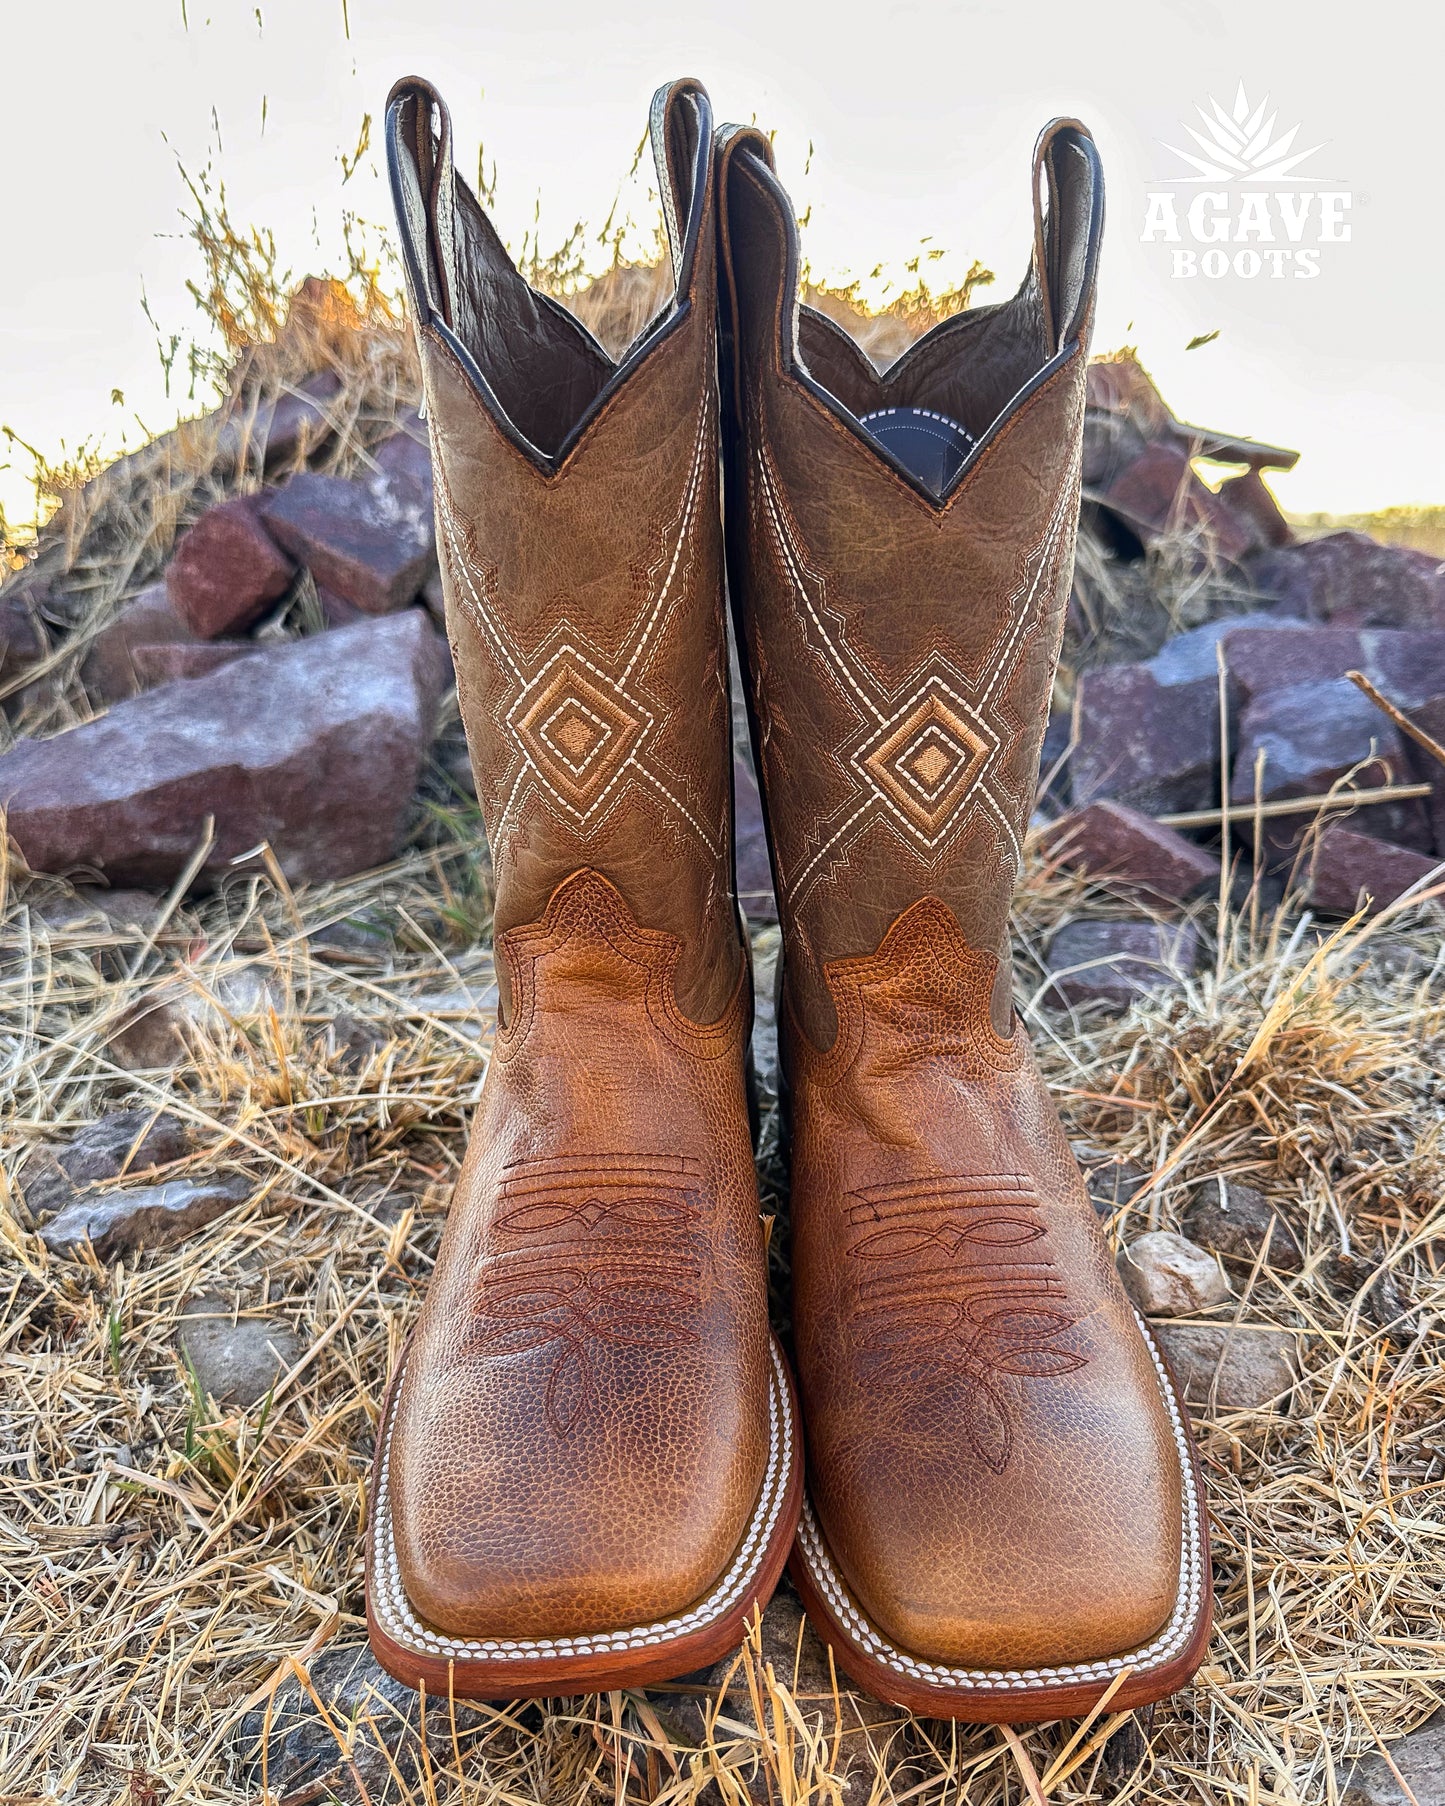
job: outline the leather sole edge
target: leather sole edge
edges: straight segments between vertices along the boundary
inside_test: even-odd
[[[770,1337],[769,1458],[757,1504],[733,1559],[709,1593],[687,1610],[654,1623],[597,1634],[534,1639],[464,1638],[429,1627],[414,1611],[402,1585],[393,1536],[387,1475],[394,1397],[404,1377],[404,1352],[383,1401],[366,1538],[366,1615],[370,1646],[379,1663],[396,1679],[433,1697],[499,1701],[606,1691],[665,1681],[718,1660],[742,1642],[750,1615],[767,1603],[783,1572],[796,1532],[803,1494],[801,1431],[792,1377],[776,1340]]]
[[[1110,1711],[1133,1710],[1166,1697],[1187,1684],[1202,1660],[1211,1630],[1212,1598],[1208,1526],[1201,1473],[1178,1389],[1164,1357],[1142,1317],[1139,1325],[1152,1358],[1180,1457],[1182,1481],[1182,1554],[1179,1589],[1170,1619],[1147,1645],[1096,1661],[1019,1670],[973,1670],[930,1661],[899,1648],[872,1622],[836,1567],[810,1502],[805,1497],[788,1569],[809,1617],[847,1676],[872,1696],[924,1716],[974,1722],[1029,1723],[1086,1715],[1109,1693]]]

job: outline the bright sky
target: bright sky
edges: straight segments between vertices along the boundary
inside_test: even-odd
[[[197,169],[213,151],[236,221],[269,225],[298,275],[333,258],[343,206],[380,225],[390,217],[378,144],[385,93],[395,76],[416,71],[434,79],[453,105],[462,171],[471,176],[480,139],[498,168],[500,229],[517,243],[540,196],[544,240],[606,215],[643,129],[652,88],[683,72],[707,82],[718,114],[776,128],[780,172],[800,206],[812,204],[807,250],[816,268],[837,275],[900,270],[924,238],[950,250],[949,271],[981,257],[1011,292],[1027,259],[1028,157],[1037,127],[1056,112],[1081,116],[1100,139],[1110,210],[1096,346],[1133,342],[1181,417],[1300,448],[1300,468],[1275,486],[1287,507],[1341,511],[1445,500],[1444,232],[1439,229],[1440,26],[1431,8],[1379,0],[1364,13],[1353,0],[1228,0],[906,1],[853,10],[835,0],[701,0],[675,7],[629,0],[488,6],[465,0],[219,0],[3,0],[0,171],[6,194],[6,253],[0,271],[0,421],[48,451],[98,435],[111,447],[174,421],[183,398],[167,399],[141,292],[165,330],[187,330],[195,250],[178,236],[178,159]],[[1241,122],[1246,165],[1279,164],[1252,188],[1271,197],[1240,227],[1241,187],[1185,133],[1213,97],[1230,120],[1241,82],[1248,98]],[[1141,243],[1152,194],[1170,194],[1182,239]],[[30,513],[25,461],[9,453],[0,502],[14,520]],[[1174,250],[1253,267],[1260,275],[1173,275]],[[339,161],[370,110],[376,148],[343,190]],[[1352,236],[1319,244],[1315,278],[1293,273],[1330,213]],[[1220,247],[1191,239],[1187,208],[1202,191],[1223,198],[1196,203],[1200,230],[1238,233]],[[1166,145],[1216,165],[1216,177],[1188,184],[1194,170]]]

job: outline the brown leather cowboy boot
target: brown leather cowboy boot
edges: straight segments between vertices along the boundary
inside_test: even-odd
[[[785,1366],[768,1333],[764,1250],[744,1084],[751,978],[731,885],[730,755],[717,462],[714,215],[709,102],[696,82],[659,92],[651,120],[676,274],[676,297],[618,365],[563,308],[522,281],[474,198],[453,175],[446,109],[426,83],[403,81],[388,103],[388,158],[417,330],[433,454],[444,587],[460,697],[495,869],[499,1029],[428,1297],[392,1380],[378,1438],[369,1531],[368,1622],[377,1657],[404,1682],[473,1697],[519,1697],[624,1687],[694,1669],[737,1644],[746,1614],[772,1591],[787,1555],[801,1491],[798,1439]]]
[[[1034,263],[1015,298],[941,323],[881,376],[841,328],[798,302],[799,260],[793,213],[759,133],[733,130],[718,140],[729,577],[743,651],[785,937],[781,1030],[791,1100],[794,1327],[808,1451],[808,1492],[792,1568],[810,1613],[853,1678],[881,1697],[930,1715],[1015,1722],[1084,1712],[1114,1684],[1113,1706],[1133,1706],[1176,1689],[1197,1666],[1207,1632],[1209,1584],[1203,1510],[1184,1415],[1155,1346],[1121,1290],[1070,1149],[1012,1008],[1007,926],[1058,651],[1076,527],[1085,366],[1102,211],[1102,175],[1087,131],[1063,120],[1039,140]]]

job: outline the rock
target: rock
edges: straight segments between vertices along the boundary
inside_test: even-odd
[[[1343,678],[1302,683],[1257,697],[1241,714],[1230,795],[1233,806],[1239,810],[1238,831],[1250,833],[1249,811],[1255,798],[1255,762],[1262,752],[1265,763],[1258,791],[1263,801],[1323,795],[1356,767],[1363,766],[1353,782],[1362,789],[1412,781],[1413,773],[1403,734],[1356,686]],[[1431,830],[1425,806],[1418,798],[1367,806],[1353,811],[1349,821],[1356,830],[1425,851],[1431,844]],[[1303,814],[1267,820],[1264,836],[1280,861],[1289,862],[1313,818]]]
[[[201,875],[215,879],[267,840],[290,882],[330,880],[384,862],[398,851],[434,718],[441,678],[436,639],[423,610],[272,647],[232,662],[207,677],[161,688],[119,704],[109,714],[46,741],[22,741],[0,758],[0,803],[9,807],[8,829],[33,870],[63,872],[80,864],[101,870],[116,884],[170,884],[192,858],[208,816],[214,818],[214,841]]]
[[[145,589],[121,605],[112,620],[92,639],[80,666],[80,678],[93,702],[108,704],[139,694],[147,685],[134,661],[137,648],[193,643],[193,632],[171,599],[164,583]]]
[[[1168,536],[1189,533],[1197,535],[1214,558],[1236,562],[1269,543],[1249,514],[1221,502],[1194,473],[1187,447],[1161,440],[1146,446],[1099,494],[1097,499],[1124,519],[1147,547]]]
[[[405,607],[416,599],[434,564],[436,547],[430,495],[417,487],[411,470],[398,453],[394,470],[381,465],[361,480],[304,472],[293,477],[265,502],[262,513],[270,533],[311,571],[316,583],[369,614],[385,614]]]
[[[1145,920],[1081,921],[1067,924],[1055,934],[1047,955],[1053,993],[1066,1004],[1104,1002],[1123,1007],[1138,998],[1169,989],[1178,982],[1179,975],[1192,970],[1198,955],[1199,940],[1197,928],[1189,921],[1172,926]]]
[[[1068,807],[1072,793],[1072,711],[1060,710],[1050,715],[1041,747],[1037,804],[1051,816]]]
[[[1178,832],[1119,802],[1099,800],[1061,817],[1048,831],[1042,845],[1049,858],[1127,893],[1170,902],[1182,902],[1207,887],[1219,885],[1220,859]]]
[[[219,1402],[248,1407],[264,1398],[277,1379],[300,1359],[304,1346],[293,1330],[283,1323],[235,1314],[230,1304],[222,1298],[200,1297],[186,1305],[178,1330],[179,1348],[204,1393]]]
[[[1215,1324],[1193,1324],[1162,1321],[1153,1329],[1188,1404],[1224,1411],[1258,1409],[1284,1398],[1295,1384],[1296,1370],[1292,1341],[1278,1333],[1261,1328]]]
[[[1176,1232],[1158,1229],[1135,1238],[1119,1253],[1118,1269],[1126,1290],[1140,1310],[1151,1316],[1182,1317],[1203,1311],[1230,1298],[1230,1287],[1217,1260],[1203,1248]]]
[[[1276,547],[1293,543],[1294,533],[1258,468],[1249,468],[1237,476],[1224,481],[1215,493],[1218,504],[1253,529],[1259,544]]]
[[[246,1713],[236,1732],[235,1752],[253,1796],[259,1798],[264,1765],[269,1800],[378,1806],[434,1796],[430,1773],[451,1775],[459,1748],[464,1759],[484,1737],[492,1754],[500,1756],[517,1735],[513,1726],[499,1722],[495,1712],[431,1696],[425,1704],[426,1760],[422,1757],[422,1704],[420,1694],[389,1676],[364,1643],[329,1644],[305,1664],[314,1700],[295,1676],[288,1676],[272,1697]],[[337,1729],[342,1729],[346,1748],[338,1744]]]
[[[1181,1219],[1184,1230],[1198,1244],[1230,1262],[1253,1266],[1268,1243],[1267,1265],[1281,1273],[1298,1273],[1303,1267],[1302,1249],[1288,1221],[1259,1191],[1236,1180],[1211,1179],[1197,1186]]]
[[[256,426],[264,445],[264,463],[268,473],[312,455],[326,445],[335,434],[330,408],[340,394],[342,386],[340,378],[332,372],[319,374],[284,392],[259,410]]]
[[[209,1181],[175,1180],[154,1186],[90,1191],[77,1195],[38,1230],[42,1240],[53,1253],[73,1256],[89,1240],[99,1258],[106,1262],[147,1249],[163,1248],[182,1241],[215,1218],[247,1201],[254,1187],[242,1178]]]
[[[236,658],[252,654],[261,649],[256,642],[247,640],[223,640],[202,643],[144,644],[135,646],[131,653],[132,664],[142,689],[150,689],[172,681],[204,677]]]
[[[1415,1731],[1389,1745],[1389,1760],[1373,1749],[1349,1766],[1342,1764],[1337,1772],[1340,1806],[1445,1806],[1445,1709],[1438,1710]]]
[[[1129,1202],[1151,1176],[1148,1172],[1130,1162],[1108,1160],[1086,1168],[1085,1176],[1088,1193],[1098,1216],[1107,1217]]]
[[[1307,898],[1312,907],[1349,916],[1364,901],[1368,914],[1373,915],[1412,886],[1428,879],[1445,880],[1445,865],[1432,854],[1422,853],[1377,838],[1334,822],[1322,828],[1314,848],[1307,877]]]
[[[751,770],[742,759],[735,759],[733,771],[734,795],[734,848],[737,896],[749,923],[777,922],[778,915],[759,788]]]
[[[1215,807],[1219,801],[1220,727],[1217,683],[1213,679],[1163,685],[1146,665],[1126,665],[1087,670],[1079,676],[1079,736],[1072,758],[1073,801],[1079,808],[1101,798],[1111,798],[1151,814]]]
[[[1225,636],[1226,657],[1234,693],[1241,708],[1263,695],[1300,683],[1343,678],[1351,669],[1358,669],[1398,706],[1405,710],[1422,703],[1435,694],[1445,694],[1445,633],[1311,626],[1301,623],[1237,638],[1232,631]]]
[[[166,588],[173,604],[198,638],[209,640],[245,631],[287,593],[297,568],[263,526],[257,502],[252,497],[236,497],[211,508],[181,537],[166,570]]]
[[[1437,852],[1445,853],[1445,763],[1432,752],[1412,741],[1408,750],[1416,781],[1430,783],[1432,793],[1427,801],[1434,846]],[[1431,738],[1437,746],[1445,747],[1445,684],[1438,693],[1405,711],[1413,725]]]
[[[1364,1315],[1377,1329],[1398,1328],[1412,1306],[1398,1273],[1377,1256],[1373,1258],[1355,1254],[1335,1253],[1325,1263],[1324,1276],[1332,1291],[1347,1305],[1358,1300]]]
[[[1310,632],[1304,623],[1283,623],[1277,614],[1259,612],[1245,615],[1226,616],[1173,636],[1146,665],[1159,682],[1167,686],[1208,680],[1217,686],[1218,676],[1217,648],[1222,641],[1226,649],[1225,663],[1228,669],[1232,664],[1235,637],[1261,632],[1269,633],[1275,641],[1292,632]]]
[[[16,583],[0,591],[0,679],[8,679],[45,657],[49,648],[49,637],[39,610],[32,586]]]
[[[114,1112],[79,1130],[68,1142],[39,1151],[47,1153],[72,1189],[114,1180],[123,1174],[134,1177],[187,1157],[197,1146],[196,1130],[175,1114],[141,1108]],[[27,1165],[21,1174],[21,1183],[32,1209],[58,1208],[58,1203],[44,1203],[32,1194]]]
[[[371,617],[363,610],[319,584],[316,587],[317,600],[323,623],[328,628],[349,626]]]
[[[351,1072],[363,1070],[378,1049],[388,1044],[393,1036],[384,1025],[375,1019],[360,1017],[348,1012],[339,1012],[325,1025],[324,1042],[328,1054],[337,1059],[344,1070]]]
[[[285,1007],[284,989],[275,972],[262,965],[250,964],[227,969],[210,978],[209,987],[181,978],[165,985],[159,998],[154,995],[112,1034],[108,1048],[117,1062],[128,1070],[168,1069],[187,1054],[197,1033],[213,1032],[225,1026],[227,1020],[245,1019]]]
[[[1382,544],[1361,533],[1345,530],[1265,552],[1250,561],[1249,572],[1256,589],[1290,611],[1321,623],[1406,628],[1445,628],[1445,563],[1425,552]]]

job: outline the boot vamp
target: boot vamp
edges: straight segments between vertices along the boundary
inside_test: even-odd
[[[830,1549],[858,1600],[885,1634],[912,1654],[965,1667],[1014,1668],[1097,1659],[1143,1645],[1168,1620],[1180,1585],[1182,1462],[1159,1371],[1117,1278],[1073,1158],[1020,1028],[1006,1045],[984,1027],[960,1037],[939,1021],[922,1036],[898,1013],[871,1012],[846,1071],[806,1053],[794,1062],[794,1322],[808,1436],[809,1490]]]
[[[404,1587],[420,1615],[453,1634],[528,1638],[605,1631],[659,1620],[697,1601],[726,1568],[746,1529],[766,1470],[768,1357],[764,1260],[741,1068],[744,1009],[741,999],[713,1031],[692,1030],[677,1014],[651,945],[589,906],[512,967],[516,1003],[512,1040],[498,1039],[429,1293],[398,1384],[390,1466],[395,1538]]]

